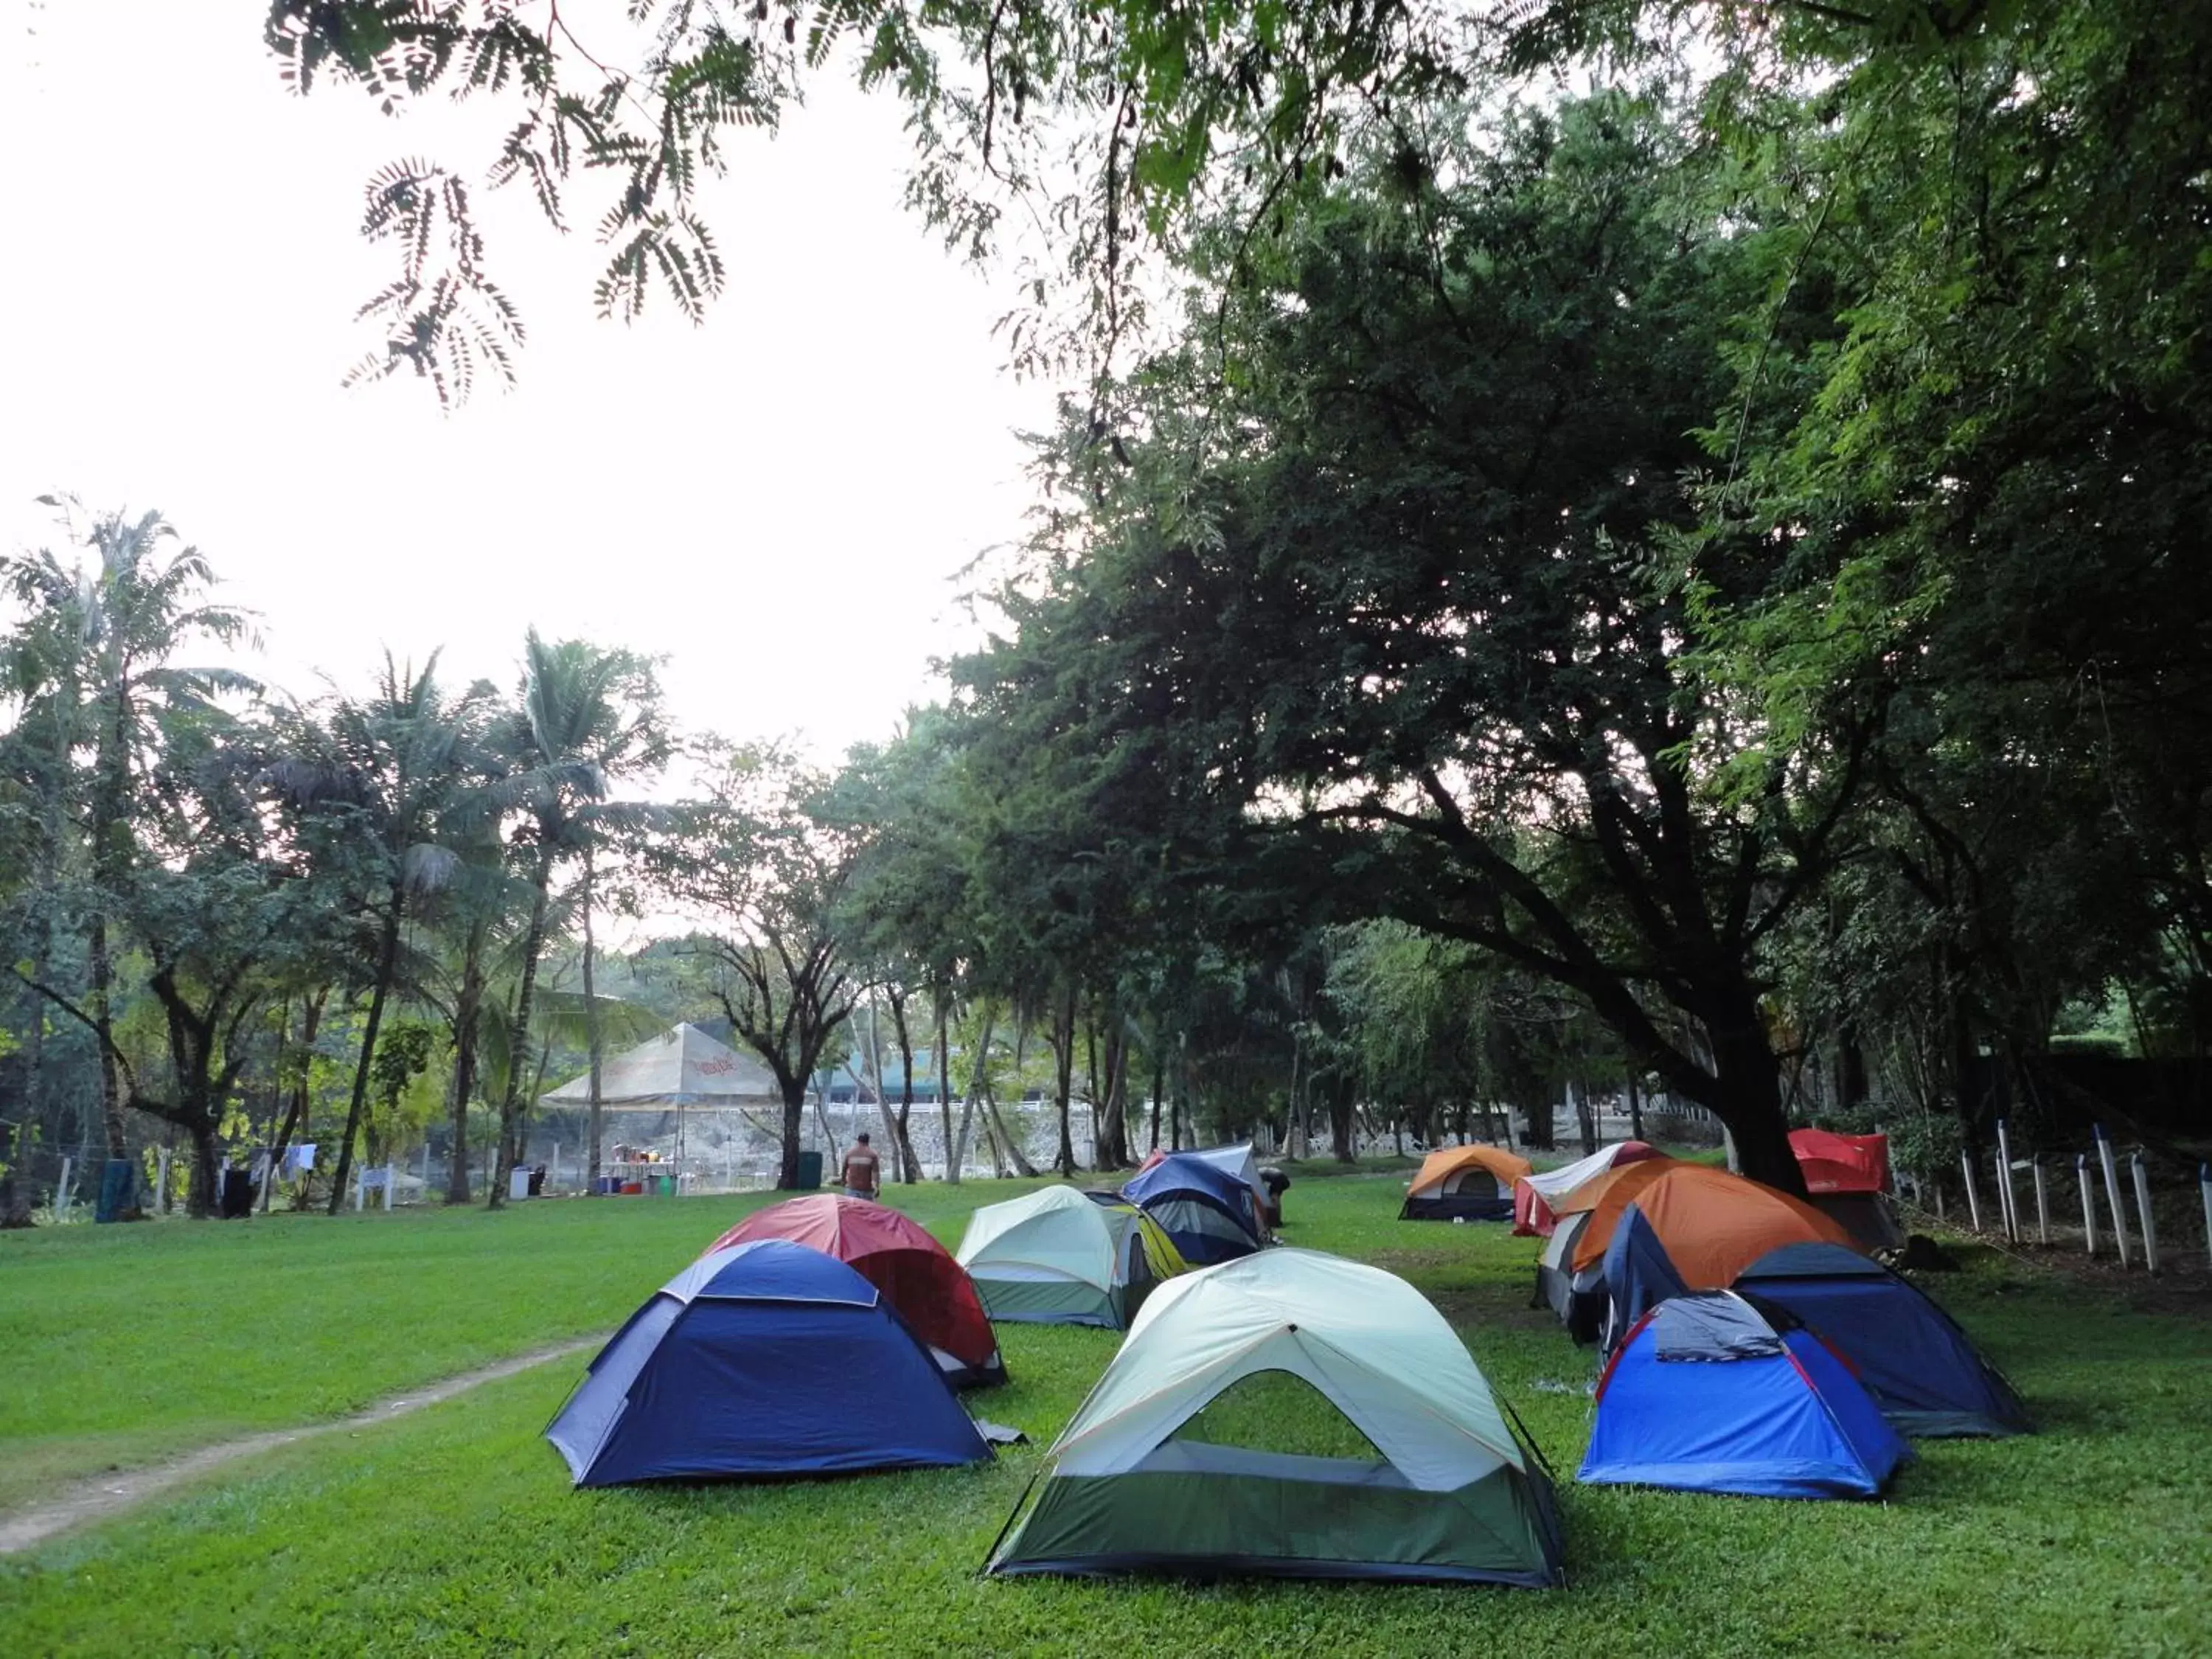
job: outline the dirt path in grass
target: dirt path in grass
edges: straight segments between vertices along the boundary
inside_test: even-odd
[[[374,1426],[439,1404],[478,1387],[603,1344],[603,1335],[574,1340],[517,1356],[391,1397],[351,1416],[327,1422],[256,1434],[206,1446],[172,1460],[136,1469],[112,1471],[67,1485],[50,1496],[0,1516],[0,1556],[20,1553],[77,1526],[112,1517],[186,1481],[284,1446],[336,1433]]]

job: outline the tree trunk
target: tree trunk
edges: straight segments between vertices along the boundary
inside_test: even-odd
[[[395,975],[404,890],[396,881],[390,893],[375,980],[354,1078],[347,1121],[340,1142],[327,1213],[335,1217],[342,1207],[347,1178],[352,1164],[354,1142],[363,1115],[375,1044],[389,988]]]
[[[455,1054],[452,1104],[451,1140],[445,1202],[448,1205],[465,1205],[471,1201],[467,1112],[477,1086],[478,1037],[485,987],[483,962],[489,923],[472,921],[465,942],[461,985],[456,1001],[453,1024]]]
[[[1109,1042],[1104,1127],[1094,1128],[1095,1148],[1094,1164],[1102,1170],[1126,1168],[1133,1162],[1128,1154],[1127,1128],[1127,1077],[1128,1047],[1125,1030],[1118,1019]]]
[[[595,1192],[600,1170],[603,1128],[602,1084],[604,1052],[602,1028],[594,994],[594,942],[592,921],[593,850],[588,841],[585,848],[581,898],[582,977],[588,1058],[587,1103],[587,1164],[585,1189],[587,1194]]]
[[[520,1155],[514,1141],[528,1049],[529,1030],[539,956],[543,947],[552,870],[551,850],[541,848],[537,870],[532,910],[525,939],[520,981],[511,1040],[507,1083],[501,1109],[497,1151],[487,1202],[487,1209],[498,1210],[504,1206],[510,1173]]]
[[[1161,1107],[1166,1085],[1166,1065],[1164,1042],[1158,1045],[1153,1057],[1154,1060],[1150,1116],[1148,1155],[1160,1148]]]
[[[1631,1138],[1641,1141],[1644,1138],[1642,1096],[1639,1079],[1632,1066],[1626,1076],[1626,1088],[1631,1119]]]
[[[781,1190],[798,1190],[801,1130],[806,1095],[806,1078],[802,1076],[778,1078],[782,1100],[781,1127],[781,1150],[778,1186]]]
[[[194,1170],[188,1200],[188,1215],[194,1219],[210,1219],[216,1214],[221,1185],[221,1155],[214,1125],[203,1119],[185,1125],[194,1144]]]
[[[119,1078],[113,1051],[112,1007],[112,964],[108,946],[105,908],[94,911],[88,928],[90,986],[88,996],[98,1052],[100,1085],[100,1106],[106,1149],[111,1158],[126,1156]]]
[[[893,1130],[896,1150],[902,1166],[901,1181],[906,1184],[918,1184],[921,1177],[919,1160],[912,1144],[909,1129],[914,1101],[914,1059],[912,1038],[905,1012],[906,998],[903,994],[889,999],[902,1060],[902,1088],[897,1117]],[[878,1064],[878,1080],[880,1087],[880,1067]]]
[[[1058,1136],[1055,1166],[1063,1178],[1073,1178],[1077,1167],[1072,1145],[1070,1117],[1076,1005],[1076,990],[1072,979],[1067,984],[1056,1024],[1058,1036],[1055,1058],[1056,1072],[1055,1084]]]
[[[1349,1165],[1357,1163],[1353,1133],[1356,1115],[1352,1085],[1348,1080],[1340,1080],[1331,1091],[1328,1107],[1333,1157],[1340,1163]]]
[[[1583,1153],[1586,1157],[1593,1155],[1598,1151],[1598,1139],[1595,1115],[1587,1085],[1577,1094],[1571,1080],[1567,1086],[1575,1108]]]
[[[112,688],[113,706],[100,730],[95,758],[95,792],[90,832],[97,903],[89,921],[88,942],[91,981],[90,999],[100,1069],[100,1107],[107,1155],[113,1159],[127,1156],[120,1085],[112,1040],[112,1000],[113,970],[107,938],[107,907],[119,902],[127,866],[125,850],[129,809],[130,691],[127,681],[118,680]]]
[[[954,1131],[949,1050],[950,995],[941,983],[933,993],[937,1042],[935,1073],[943,1121],[945,1158],[945,1182],[950,1185],[958,1185],[961,1176],[961,1148]],[[963,1111],[961,1133],[964,1135],[967,1113]]]
[[[1547,1098],[1540,1103],[1528,1103],[1523,1106],[1524,1130],[1524,1145],[1532,1149],[1549,1151],[1556,1146],[1553,1109]]]
[[[1802,1171],[1789,1141],[1783,1111],[1778,1070],[1753,1000],[1747,995],[1738,1006],[1735,1018],[1724,1022],[1709,1018],[1704,1022],[1713,1056],[1717,1093],[1708,1104],[1731,1133],[1742,1175],[1800,1198],[1806,1194]]]

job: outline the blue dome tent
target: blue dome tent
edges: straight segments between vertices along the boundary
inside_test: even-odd
[[[1203,1267],[1240,1257],[1258,1250],[1265,1243],[1251,1188],[1242,1179],[1190,1154],[1171,1154],[1131,1180],[1121,1190],[1123,1197],[1137,1204],[1164,1230],[1183,1258],[1194,1267]]]
[[[1875,1496],[1911,1452],[1842,1361],[1783,1310],[1762,1309],[1732,1291],[1677,1297],[1654,1308],[1631,1328],[1601,1377],[1592,1440],[1577,1478],[1587,1483],[1633,1485],[1753,1496],[1816,1498]]]
[[[1978,1353],[1963,1331],[1927,1294],[1892,1270],[1850,1250],[1822,1244],[1795,1243],[1771,1252],[1745,1270],[1737,1287],[1790,1311],[1844,1357],[1892,1423],[1905,1434],[1919,1437],[2001,1437],[2032,1431],[2026,1408],[2009,1382]]]
[[[993,1455],[925,1349],[867,1280],[846,1264],[797,1242],[764,1238],[710,1252],[663,1286],[606,1346],[545,1432],[580,1486],[672,1479],[759,1478],[975,1463]]]
[[[1923,1291],[1883,1265],[1842,1246],[1799,1241],[1770,1250],[1740,1273],[1733,1286],[1766,1305],[1778,1307],[1810,1328],[1845,1361],[1895,1428],[1913,1437],[2000,1437],[2031,1431],[2025,1407],[2008,1382],[1980,1356],[1965,1334]],[[1685,1286],[1656,1234],[1632,1205],[1626,1213],[1604,1257],[1603,1277],[1609,1301],[1606,1340],[1610,1346],[1651,1307],[1683,1292]]]

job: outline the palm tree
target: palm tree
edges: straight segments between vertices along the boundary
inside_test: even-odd
[[[599,1170],[602,1126],[599,1096],[603,1048],[593,994],[590,921],[597,854],[617,832],[649,816],[642,809],[607,799],[616,781],[655,772],[670,752],[653,661],[628,651],[602,649],[580,640],[546,643],[533,629],[527,634],[520,707],[510,747],[518,767],[508,789],[525,816],[519,844],[527,849],[532,908],[521,951],[519,987],[511,1025],[511,1052],[527,1054],[538,970],[545,939],[555,875],[562,863],[580,857],[586,866],[579,906],[586,936],[584,994],[591,1059],[588,1191]],[[503,1203],[510,1170],[521,1158],[520,1127],[526,1066],[510,1065],[501,1097],[499,1159],[488,1202],[495,1209]]]
[[[359,861],[362,914],[373,927],[368,1007],[344,1133],[341,1137],[328,1210],[334,1216],[342,1208],[356,1139],[366,1109],[377,1040],[388,1000],[398,979],[404,927],[416,902],[451,879],[460,857],[444,839],[461,821],[493,811],[493,799],[484,789],[479,749],[493,690],[481,682],[457,698],[448,698],[435,681],[436,652],[418,672],[386,652],[373,694],[366,699],[336,698],[324,721],[301,724],[298,750],[269,769],[282,799],[307,817],[309,835],[325,854],[342,862]]]
[[[226,645],[251,641],[250,614],[203,598],[216,580],[208,562],[195,548],[166,549],[177,534],[156,512],[132,520],[118,512],[88,518],[75,498],[44,497],[97,562],[65,563],[49,550],[0,560],[0,585],[32,613],[28,629],[42,658],[52,823],[58,828],[71,808],[82,809],[81,842],[89,854],[90,891],[84,910],[90,985],[87,1002],[100,1055],[103,1127],[111,1159],[128,1156],[111,1018],[113,962],[109,926],[136,859],[134,792],[143,775],[157,714],[204,705],[217,691],[254,689],[251,679],[228,670],[173,667],[169,656],[189,640],[207,639]],[[76,756],[90,750],[89,786],[79,775]],[[58,874],[64,836],[58,832],[50,848]]]

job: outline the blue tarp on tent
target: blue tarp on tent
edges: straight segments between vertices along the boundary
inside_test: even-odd
[[[1194,1267],[1207,1266],[1253,1253],[1264,1243],[1257,1227],[1252,1190],[1244,1182],[1199,1158],[1173,1153],[1132,1179],[1121,1190],[1123,1196],[1143,1208],[1169,1235],[1185,1260]]]
[[[1642,1485],[1694,1491],[1788,1498],[1863,1497],[1877,1494],[1910,1450],[1840,1360],[1802,1327],[1783,1330],[1741,1296],[1721,1292],[1674,1298],[1659,1305],[1636,1325],[1609,1364],[1600,1384],[1591,1445],[1577,1477],[1589,1483]]]
[[[1844,1356],[1887,1417],[1901,1431],[1916,1436],[2002,1436],[2030,1430],[2025,1408],[2010,1385],[1982,1358],[1961,1329],[1922,1291],[1889,1269],[1839,1247],[1801,1243],[1778,1250],[1753,1265],[1737,1281],[1739,1288],[1787,1310]]]
[[[781,1476],[982,1462],[992,1454],[927,1351],[868,1282],[845,1263],[793,1241],[768,1238],[711,1252],[666,1284],[608,1344],[546,1432],[580,1486],[673,1479]]]

